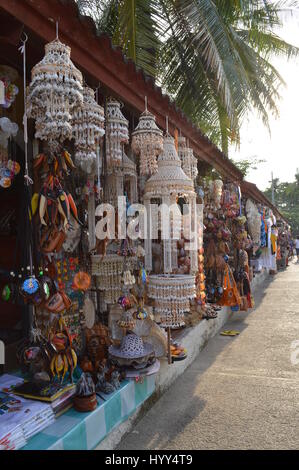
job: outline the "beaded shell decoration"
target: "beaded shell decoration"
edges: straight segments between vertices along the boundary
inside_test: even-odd
[[[175,144],[173,137],[168,134],[164,139],[163,153],[158,158],[158,171],[148,179],[145,185],[145,193],[149,193],[153,195],[160,196],[164,194],[168,195],[172,192],[194,192],[194,188],[192,180],[186,175],[181,167],[181,162],[176,151]]]
[[[121,103],[113,98],[109,98],[107,102],[106,113],[106,149],[107,169],[112,171],[113,167],[121,167],[122,165],[123,150],[122,148],[123,144],[127,143],[129,139],[128,126],[128,121],[123,115],[121,111]]]
[[[158,171],[157,156],[161,154],[163,150],[163,135],[161,130],[157,126],[155,122],[155,116],[153,115],[146,109],[141,116],[138,124],[132,135],[132,148],[135,153],[140,156],[140,175],[150,175]]]
[[[187,147],[185,137],[179,137],[178,142],[178,155],[181,161],[182,167],[183,170],[190,179],[194,180],[197,176],[198,172],[197,165],[197,160],[193,153],[192,149]]]
[[[90,88],[84,86],[83,93],[84,100],[81,107],[76,109],[73,114],[72,124],[76,150],[75,155],[75,161],[78,166],[87,173],[91,173],[96,171],[96,163],[97,159],[96,148],[101,138],[104,134],[104,109],[94,100],[94,91]]]
[[[160,316],[161,326],[166,327],[179,327],[185,325],[184,317],[185,313],[190,311],[190,300],[194,298],[196,294],[195,277],[191,275],[149,275],[148,294],[149,297],[155,299],[155,313]]]
[[[255,203],[250,199],[248,199],[246,203],[246,211],[248,227],[250,235],[255,245],[257,246],[260,244],[261,240],[261,216],[257,207]]]
[[[32,79],[28,89],[27,99],[28,101],[28,116],[35,119],[36,132],[34,136],[38,139],[52,141],[57,140],[63,142],[64,140],[72,138],[72,127],[71,122],[73,113],[76,108],[82,106],[83,98],[82,74],[73,64],[70,57],[72,50],[57,39],[45,45],[45,55],[43,59],[32,68]]]

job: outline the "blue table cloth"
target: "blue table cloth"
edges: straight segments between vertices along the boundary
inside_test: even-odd
[[[151,396],[155,389],[155,374],[144,378],[142,382],[137,382],[133,380],[123,382],[120,389],[108,396],[106,400],[98,397],[98,407],[93,412],[85,413],[81,413],[71,409],[57,419],[57,421],[32,438],[22,450],[89,450],[93,449],[117,426],[126,420],[144,402]]]

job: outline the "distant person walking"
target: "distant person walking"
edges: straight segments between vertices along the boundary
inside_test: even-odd
[[[297,262],[299,262],[299,235],[297,235],[295,241],[295,246],[297,257]]]

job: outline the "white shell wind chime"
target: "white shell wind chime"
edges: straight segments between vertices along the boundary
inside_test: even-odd
[[[197,160],[193,153],[193,149],[188,147],[187,146],[185,137],[180,136],[178,140],[178,154],[180,158],[182,166],[183,171],[185,172],[188,177],[194,181],[198,175]]]
[[[83,102],[83,85],[82,74],[73,64],[70,57],[71,53],[71,48],[60,42],[57,35],[55,40],[45,45],[45,55],[43,59],[32,68],[32,79],[28,89],[28,116],[35,119],[36,132],[35,137],[41,140],[46,140],[53,143],[56,141],[62,142],[67,139],[72,139],[72,116],[76,108],[81,107]]]
[[[121,111],[121,103],[113,98],[109,98],[107,102],[106,113],[106,149],[107,169],[110,170],[115,167],[122,167],[123,149],[123,145],[128,143],[129,139],[128,126],[128,121],[123,115]]]
[[[117,207],[118,203],[118,197],[124,195],[123,159],[124,151],[124,145],[129,142],[128,121],[123,115],[121,111],[121,103],[112,97],[107,100],[106,111],[106,166],[107,164],[106,173],[107,175],[106,180],[104,198],[105,196],[105,201]]]
[[[195,297],[195,278],[194,274],[197,268],[197,254],[196,250],[190,252],[191,266],[191,274],[185,275],[173,274],[177,267],[177,259],[176,240],[168,239],[163,239],[163,273],[149,276],[149,286],[148,295],[155,300],[155,312],[160,315],[161,326],[168,328],[174,328],[184,325],[184,314],[190,310],[190,300]],[[176,151],[174,139],[168,133],[168,128],[164,141],[164,148],[163,152],[158,159],[158,170],[145,184],[144,202],[146,207],[148,216],[151,217],[151,213],[150,209],[151,199],[159,198],[163,204],[170,206],[176,202],[178,196],[184,195],[191,205],[191,211],[195,216],[196,206],[196,197],[192,180],[185,174],[181,167],[181,162]],[[152,242],[151,237],[148,233],[145,243],[146,258],[145,262],[145,266],[150,272],[152,269]],[[172,226],[170,232],[173,233],[175,216],[172,222]]]
[[[80,108],[76,109],[73,115],[72,125],[73,129],[73,133],[75,140],[75,162],[82,170],[89,174],[97,172],[97,147],[101,138],[104,134],[104,109],[95,101],[94,90],[88,87],[84,87],[83,92],[84,101]]]
[[[135,153],[140,156],[140,176],[148,176],[154,174],[158,169],[157,157],[163,152],[163,133],[158,127],[155,122],[155,116],[148,111],[147,106],[147,101],[145,98],[145,111],[141,114],[139,122],[136,128],[132,134],[132,148]]]

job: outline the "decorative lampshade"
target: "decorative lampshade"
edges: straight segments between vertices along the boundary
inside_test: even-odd
[[[116,166],[120,167],[122,163],[123,152],[122,145],[128,142],[129,138],[128,129],[128,121],[123,115],[121,111],[121,103],[113,98],[109,98],[107,103],[106,114],[106,149],[107,167],[109,171]]]
[[[39,139],[52,141],[57,140],[62,142],[66,139],[72,139],[72,129],[71,122],[73,113],[76,108],[82,106],[83,98],[82,74],[73,64],[70,57],[71,51],[70,47],[63,44],[57,39],[45,45],[45,55],[41,62],[34,66],[32,70],[32,79],[28,89],[28,115],[36,120],[36,132],[35,137]]]
[[[81,107],[76,109],[73,115],[72,124],[76,150],[75,157],[76,164],[88,173],[95,171],[96,161],[97,157],[96,150],[97,145],[100,139],[104,134],[104,110],[101,106],[97,104],[94,98],[94,91],[90,88],[84,86],[83,93],[84,101]]]
[[[146,109],[142,114],[135,130],[132,134],[132,148],[135,153],[140,156],[140,175],[150,175],[156,172],[158,168],[157,157],[163,150],[163,133],[157,126],[155,122],[155,116],[153,115]]]

